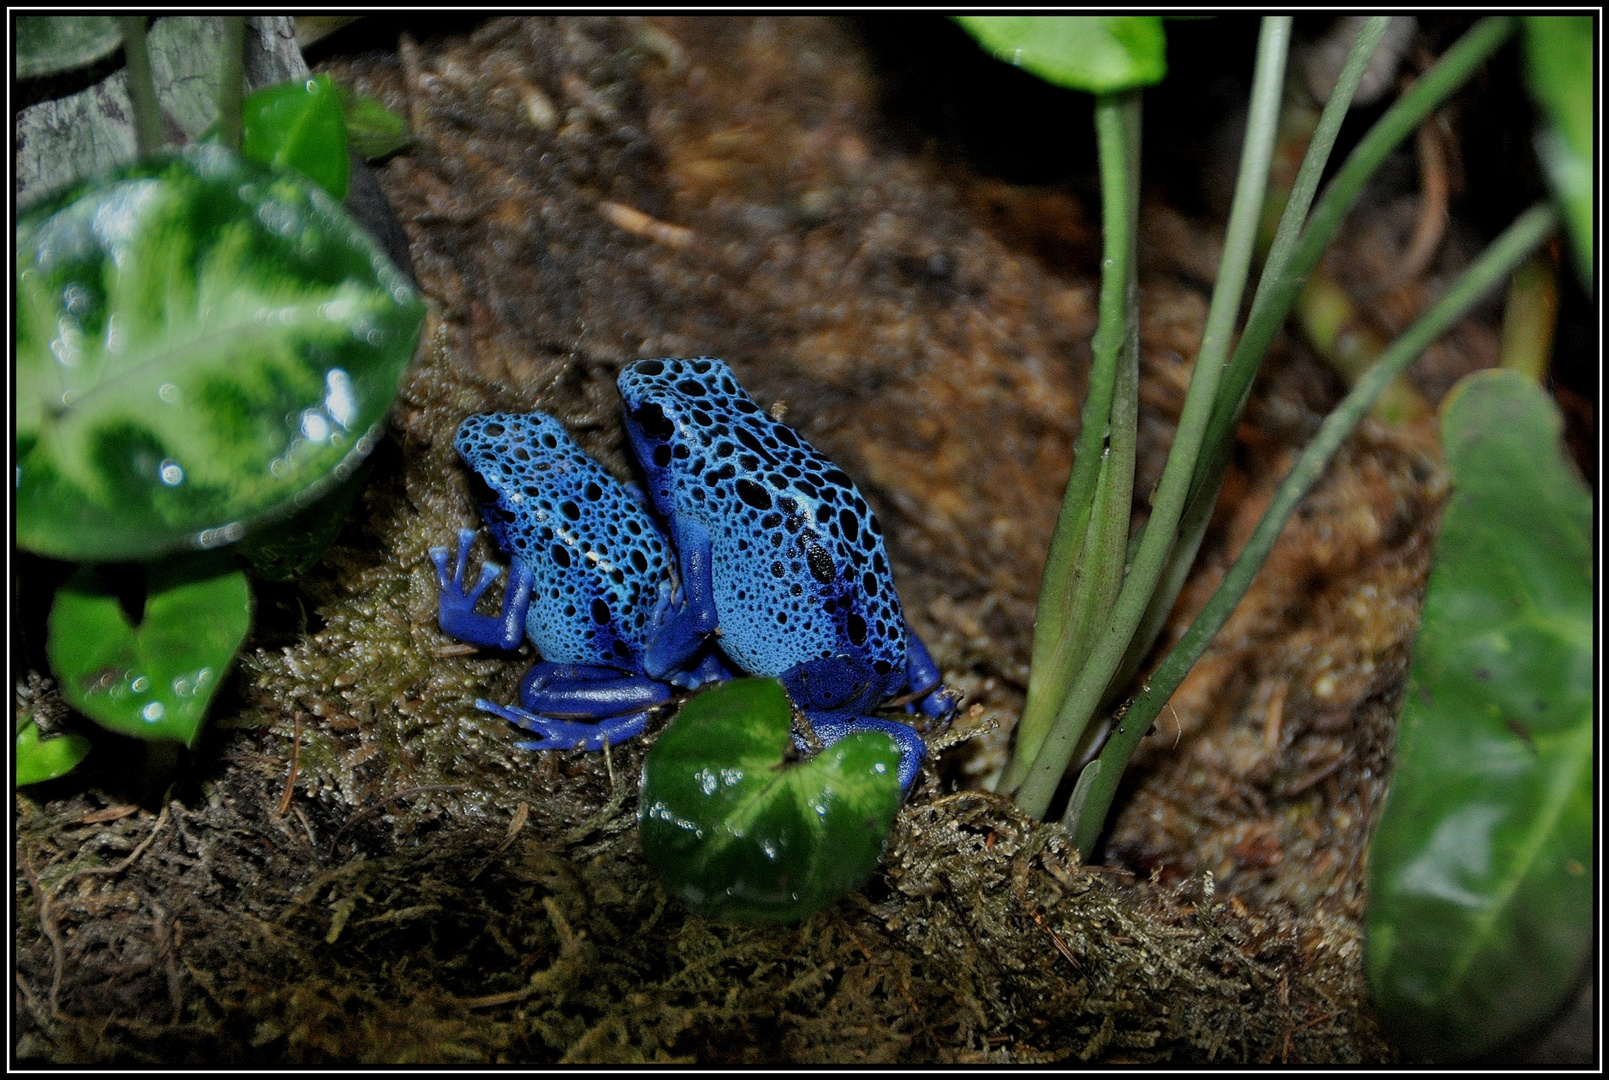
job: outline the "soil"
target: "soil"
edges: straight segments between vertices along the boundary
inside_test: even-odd
[[[417,142],[377,170],[432,310],[389,435],[341,538],[309,576],[258,592],[259,621],[201,747],[169,773],[132,770],[109,742],[75,775],[17,795],[16,1061],[36,1063],[589,1062],[1383,1062],[1395,1059],[1368,1002],[1360,964],[1365,842],[1381,800],[1444,480],[1431,422],[1363,425],[1289,524],[1256,585],[1173,701],[1132,768],[1097,865],[1081,865],[1061,825],[1032,822],[982,784],[1002,763],[1024,692],[1038,575],[1069,468],[1093,333],[1099,233],[1087,102],[984,59],[944,21],[668,17],[370,21],[333,40],[316,67],[410,117]],[[530,658],[467,651],[438,632],[431,547],[478,520],[450,438],[464,414],[492,409],[549,411],[615,476],[631,475],[614,379],[636,357],[723,356],[748,388],[854,476],[881,520],[908,617],[967,704],[895,825],[883,868],[860,890],[795,926],[732,926],[697,918],[661,892],[636,840],[636,781],[651,735],[604,754],[525,752],[473,699],[512,700]],[[1141,215],[1141,508],[1171,443],[1215,272],[1227,117],[1244,108],[1221,79],[1204,96],[1159,89],[1148,106],[1147,194]],[[1282,338],[1257,382],[1216,519],[1159,649],[1183,633],[1344,384],[1307,346]],[[1414,228],[1418,189],[1407,151],[1331,256],[1340,281],[1382,281]],[[1456,211],[1439,257],[1365,308],[1383,334],[1400,328],[1490,234]],[[1414,379],[1431,403],[1461,374],[1495,362],[1500,311],[1490,305],[1438,345]],[[990,125],[976,95],[1030,93],[1034,126]],[[19,706],[64,724],[58,697],[39,675],[19,680]]]

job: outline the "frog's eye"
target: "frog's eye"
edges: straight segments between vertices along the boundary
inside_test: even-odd
[[[479,472],[470,472],[469,481],[472,496],[478,504],[485,506],[495,504],[500,497],[498,492],[493,488]]]
[[[648,403],[633,411],[632,418],[646,436],[657,441],[668,441],[674,433],[674,425],[658,404]]]

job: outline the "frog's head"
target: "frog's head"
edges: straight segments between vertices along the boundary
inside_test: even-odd
[[[471,489],[496,543],[508,551],[507,526],[514,520],[535,474],[562,467],[567,460],[582,454],[559,423],[545,414],[486,413],[471,415],[460,424],[453,445],[469,469]]]
[[[688,459],[733,413],[762,413],[760,408],[738,384],[729,367],[719,359],[705,357],[693,359],[662,358],[639,361],[627,367],[617,380],[625,408],[627,429],[637,457],[648,474],[651,488],[660,488],[667,473],[674,470],[676,461]]]
[[[884,695],[886,678],[878,674],[871,664],[851,656],[841,654],[800,663],[779,675],[792,700],[808,714],[834,717],[859,715],[876,707]]]

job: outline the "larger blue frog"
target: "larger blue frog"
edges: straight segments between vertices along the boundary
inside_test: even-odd
[[[447,548],[431,549],[441,591],[437,621],[444,632],[467,642],[511,650],[528,636],[542,658],[521,683],[521,707],[506,707],[477,699],[476,706],[541,736],[520,746],[533,749],[597,749],[622,742],[642,732],[652,708],[672,698],[671,684],[693,686],[731,675],[713,648],[684,654],[680,662],[646,675],[643,662],[651,629],[676,600],[669,548],[659,526],[632,495],[573,443],[558,421],[542,414],[474,414],[462,422],[453,445],[476,477],[475,491],[490,533],[511,562],[500,616],[475,613],[475,603],[502,571],[486,562],[476,584],[466,589],[463,579],[473,531],[461,530],[452,571]]]
[[[619,379],[630,439],[646,474],[650,499],[669,526],[680,570],[682,600],[650,637],[643,660],[644,673],[656,679],[685,667],[715,635],[724,654],[747,673],[779,678],[818,736],[830,744],[857,730],[882,730],[901,750],[900,786],[907,793],[926,753],[913,727],[866,713],[894,697],[919,700],[923,713],[939,719],[955,707],[928,652],[904,619],[876,518],[850,478],[791,429],[768,415],[742,389],[725,363],[714,358],[641,360],[625,369]]]

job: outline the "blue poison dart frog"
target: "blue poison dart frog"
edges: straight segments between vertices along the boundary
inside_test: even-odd
[[[879,525],[853,480],[791,429],[765,413],[742,389],[725,363],[713,358],[643,360],[630,365],[619,377],[629,437],[646,475],[649,498],[668,525],[678,561],[681,595],[649,640],[642,666],[648,677],[664,677],[698,658],[713,634],[731,664],[751,674],[779,678],[818,736],[829,744],[857,730],[879,730],[891,736],[901,753],[898,782],[907,793],[925,755],[925,745],[912,726],[865,714],[891,698],[904,697],[935,719],[952,712],[955,704],[927,650],[903,619]]]
[[[441,590],[438,619],[442,631],[465,642],[514,650],[527,635],[542,658],[521,683],[521,707],[503,707],[478,699],[476,706],[541,736],[518,745],[532,749],[602,749],[640,734],[653,707],[670,700],[673,685],[693,686],[730,676],[714,649],[684,651],[679,662],[645,674],[646,643],[657,616],[668,612],[675,598],[670,550],[661,529],[638,501],[573,442],[558,422],[541,413],[471,415],[459,428],[453,445],[475,476],[475,488],[489,532],[511,561],[501,613],[495,617],[474,612],[475,603],[501,572],[494,563],[483,565],[478,583],[466,591],[464,576],[473,530],[461,530],[452,571],[447,548],[431,548]]]

